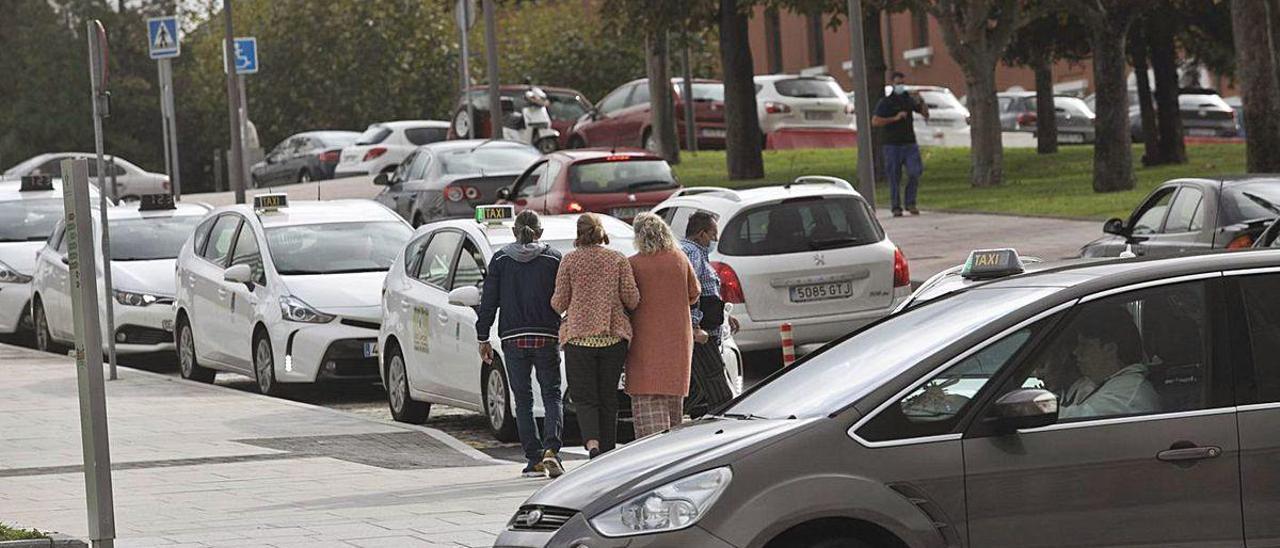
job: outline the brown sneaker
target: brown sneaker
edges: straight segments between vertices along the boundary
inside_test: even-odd
[[[892,210],[892,216],[895,217],[901,217],[903,216],[903,212],[902,210],[894,209],[896,210]]]
[[[531,478],[546,477],[546,472],[543,463],[539,462],[537,463],[530,463],[521,471],[521,476],[527,478]]]
[[[908,210],[911,215],[916,216],[920,215],[920,211],[916,208],[912,207],[914,208],[909,208]]]
[[[540,464],[546,472],[549,477],[554,479],[560,476],[564,473],[564,468],[562,463],[555,450],[548,449],[544,453],[543,459]]]

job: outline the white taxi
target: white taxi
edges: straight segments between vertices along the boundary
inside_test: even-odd
[[[0,334],[28,333],[32,327],[30,312],[31,282],[36,260],[36,253],[43,247],[56,226],[63,218],[64,200],[60,181],[45,177],[24,177],[21,182],[0,182]],[[91,187],[90,193],[96,205],[97,192]]]
[[[182,377],[211,383],[218,369],[254,377],[262,393],[277,394],[288,384],[377,378],[377,336],[381,321],[380,294],[385,274],[412,234],[412,228],[394,212],[369,200],[345,200],[289,203],[283,194],[255,195],[253,205],[222,206],[209,214],[182,248],[177,263],[176,340]]]
[[[431,222],[419,228],[387,275],[383,297],[383,323],[379,335],[383,379],[393,417],[400,422],[421,423],[426,419],[433,402],[485,413],[492,433],[501,441],[516,441],[517,435],[511,404],[513,400],[503,363],[501,345],[494,345],[494,365],[484,364],[479,356],[475,325],[481,297],[481,286],[489,260],[502,247],[515,241],[511,228],[515,210],[510,206],[479,206],[476,219],[489,218],[488,222],[460,219]],[[543,231],[542,241],[564,254],[573,250],[578,215],[541,216]],[[629,256],[636,252],[633,246],[634,232],[628,224],[611,217],[601,217],[610,239],[609,247]],[[727,377],[736,395],[742,389],[741,356],[731,336],[725,338],[722,347]],[[540,398],[534,397],[534,416],[544,416]],[[619,406],[624,418],[630,411],[629,404]],[[533,394],[541,393],[534,378]]]
[[[208,205],[191,203],[175,204],[170,194],[142,195],[140,203],[109,208],[107,215],[111,241],[110,260],[114,294],[115,346],[117,353],[127,354],[173,350],[173,331],[175,286],[173,272],[179,250],[201,219],[212,209]],[[74,345],[74,332],[65,225],[60,221],[44,247],[37,252],[31,291],[32,314],[37,347],[44,351],[54,351],[61,347]],[[101,236],[99,217],[94,209],[93,231],[96,245]],[[100,303],[107,297],[98,276]],[[100,259],[97,263],[100,273],[103,265]],[[109,335],[103,332],[104,346]]]

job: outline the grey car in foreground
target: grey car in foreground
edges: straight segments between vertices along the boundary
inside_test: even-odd
[[[434,220],[472,216],[477,205],[489,205],[498,201],[498,191],[508,187],[541,156],[535,148],[519,142],[496,140],[449,140],[435,142],[418,147],[390,174],[383,173],[375,177],[374,184],[385,187],[374,199],[392,209],[416,227]]]
[[[1280,466],[1280,364],[1280,251],[1259,250],[1175,258],[1108,261],[993,279],[900,312],[819,350],[747,391],[714,416],[648,437],[598,458],[545,486],[523,504],[495,544],[500,547],[886,547],[1275,546],[1280,544]]]

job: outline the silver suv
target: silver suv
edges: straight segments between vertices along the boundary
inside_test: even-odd
[[[535,493],[520,509],[496,543],[499,547],[882,547],[1234,546],[1275,544],[1280,537],[1280,469],[1275,464],[1280,441],[1280,251],[1260,250],[1172,259],[1107,261],[981,282],[891,316],[827,346],[748,390],[717,415],[640,440],[578,468]]]

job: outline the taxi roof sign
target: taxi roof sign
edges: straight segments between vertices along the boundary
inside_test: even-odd
[[[53,179],[51,175],[29,175],[21,177],[19,191],[53,191]]]
[[[500,224],[507,221],[513,221],[515,217],[515,208],[511,205],[484,205],[476,207],[475,218],[477,223],[486,224]]]
[[[147,194],[140,197],[138,211],[144,211],[177,210],[173,195],[166,193],[160,193],[158,194]]]
[[[260,194],[254,196],[254,209],[259,212],[272,212],[282,208],[288,207],[288,199],[287,194],[279,193],[273,194]]]
[[[968,279],[989,279],[1021,274],[1024,270],[1024,265],[1016,250],[1009,248],[977,250],[972,251],[961,270],[961,276]]]

